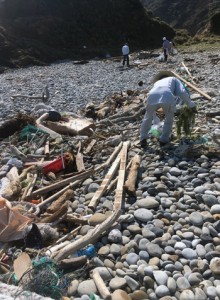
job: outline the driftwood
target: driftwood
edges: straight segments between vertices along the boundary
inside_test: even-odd
[[[36,126],[42,130],[46,132],[50,135],[51,138],[55,139],[57,138],[62,140],[62,136],[58,133],[56,131],[52,130],[49,128],[43,125],[42,122],[46,120],[48,118],[49,114],[50,113],[45,113],[39,117],[36,121]]]
[[[58,251],[71,243],[69,240],[66,240],[58,244],[53,245],[53,246],[48,248],[45,253],[48,256],[53,257],[54,253],[56,253]]]
[[[218,112],[210,112],[206,113],[206,118],[212,118],[216,116],[220,116],[220,111],[216,111]]]
[[[97,191],[95,193],[88,206],[90,208],[94,210],[96,207],[98,202],[105,192],[107,188],[107,186],[114,176],[119,166],[120,161],[120,157],[117,157],[116,159],[109,170],[101,184]]]
[[[33,174],[31,178],[31,174],[29,173],[27,173],[27,179],[29,182],[27,186],[25,188],[23,194],[21,198],[22,201],[26,199],[28,197],[29,197],[36,182],[37,178],[37,173]]]
[[[60,268],[67,271],[68,270],[69,270],[73,271],[83,267],[87,262],[87,257],[88,256],[84,255],[83,256],[71,258],[69,259],[65,259],[60,262],[59,265]]]
[[[100,294],[103,300],[111,300],[112,298],[112,297],[102,278],[98,272],[99,271],[95,271],[94,273],[93,271],[93,279]]]
[[[23,170],[22,172],[19,176],[19,180],[22,181],[26,178],[28,173],[31,171],[32,171],[36,170],[36,166],[33,165],[29,167],[24,169]]]
[[[125,192],[129,195],[134,196],[136,196],[136,186],[135,188],[137,178],[138,170],[140,166],[141,160],[141,158],[138,154],[134,156],[132,160],[131,167],[129,171],[128,177],[125,183],[124,188]]]
[[[66,191],[69,189],[70,189],[78,185],[78,184],[82,181],[78,180],[74,182],[69,184],[69,185],[61,190],[59,190],[59,191],[48,198],[44,200],[44,201],[39,204],[38,205],[39,208],[41,208],[45,206],[47,204],[58,198],[60,196]]]
[[[64,204],[54,213],[52,215],[46,216],[42,218],[41,218],[40,222],[43,223],[51,223],[59,220],[60,218],[65,216],[68,210],[68,204],[66,203]]]
[[[95,171],[98,171],[109,166],[114,160],[118,154],[122,147],[123,143],[121,142],[115,149],[113,153],[111,155],[106,162],[99,166],[95,168]]]
[[[119,217],[121,214],[121,210],[116,210],[112,215],[107,218],[104,222],[98,225],[93,229],[89,231],[86,235],[71,243],[66,246],[55,253],[54,258],[56,261],[60,261],[67,257],[71,254],[75,253],[78,250],[83,248],[89,244],[94,242],[95,240],[99,238],[101,234],[111,227]]]
[[[146,109],[144,108],[146,107],[143,107],[139,109],[139,111],[134,114],[130,116],[121,117],[114,119],[110,119],[102,120],[101,119],[100,124],[108,124],[108,122],[115,123],[119,123],[128,121],[130,122],[137,121],[138,118],[144,114]]]
[[[99,109],[96,114],[97,114],[98,119],[102,119],[107,115],[110,113],[111,109],[110,107],[104,107],[100,109]]]
[[[192,84],[187,81],[179,75],[174,72],[172,72],[174,76],[181,80],[183,82],[188,86],[195,90],[196,91],[210,101],[211,101],[211,97],[207,94],[202,91],[198,88],[196,87]]]
[[[50,154],[49,144],[49,140],[47,140],[44,147],[44,152],[46,156],[49,156]]]
[[[115,194],[114,209],[116,210],[121,209],[122,205],[123,193],[123,189],[125,177],[126,168],[127,154],[128,148],[130,144],[130,142],[124,142],[123,145],[120,157],[121,157],[121,160],[119,170],[118,180],[116,189]]]
[[[83,154],[81,152],[81,142],[79,142],[79,148],[75,158],[76,160],[77,171],[80,172],[85,170],[85,168],[83,160]]]
[[[72,199],[74,195],[74,191],[72,189],[68,189],[68,190],[64,192],[61,196],[48,207],[46,211],[51,214],[55,213],[65,202],[66,201]]]
[[[89,153],[95,144],[96,143],[96,139],[92,139],[92,140],[85,150],[85,151],[82,152],[85,154],[85,155]]]
[[[184,63],[183,61],[182,64],[188,74],[192,80],[193,84],[196,84],[194,81],[193,77]]]
[[[0,274],[5,274],[9,272],[10,270],[10,266],[6,265],[0,261]]]
[[[132,105],[132,111],[131,109],[130,105],[131,106],[130,104],[125,111],[115,114],[111,116],[109,116],[109,118],[111,121],[115,119],[119,119],[120,118],[129,116],[133,115],[134,111],[139,111],[142,107],[143,109],[144,104],[142,103],[138,105],[133,106],[135,105]]]
[[[89,177],[94,172],[93,168],[91,168],[86,171],[79,174],[66,179],[60,181],[56,183],[52,184],[49,186],[44,187],[35,191],[31,194],[31,197],[34,197],[39,196],[48,192],[59,188],[63,186],[67,185],[72,182],[80,180],[83,180]]]
[[[41,96],[37,96],[23,95],[19,94],[11,96],[11,99],[14,100],[17,98],[21,98],[36,99],[43,100],[41,101],[46,102],[48,101],[50,96],[49,91],[47,86],[46,85],[43,91]]]
[[[118,176],[113,180],[112,181],[109,185],[106,190],[106,193],[104,194],[108,194],[113,188],[116,184],[118,180]],[[126,171],[128,171],[131,165],[132,161],[131,159],[126,168]]]
[[[78,233],[78,232],[82,227],[83,226],[78,226],[78,227],[74,229],[70,232],[56,241],[55,243],[56,245],[67,240],[68,240],[73,237],[74,234]]]
[[[87,225],[88,223],[88,219],[86,219],[82,217],[76,217],[75,215],[71,214],[67,214],[65,217],[65,221],[68,221],[70,223],[83,225]]]
[[[28,157],[20,151],[16,146],[12,145],[11,145],[10,149],[13,154],[17,156],[16,157],[20,158],[22,161],[22,159],[26,159]]]

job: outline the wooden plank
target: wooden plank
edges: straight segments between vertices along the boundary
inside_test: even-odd
[[[193,84],[196,84],[193,79],[193,77],[184,63],[183,61],[182,64],[188,74],[192,80]]]
[[[101,184],[97,191],[95,193],[88,206],[90,208],[94,210],[96,207],[98,203],[98,202],[102,196],[105,192],[107,188],[108,185],[114,176],[119,166],[120,160],[121,159],[120,156],[118,156],[110,168],[104,179]]]
[[[172,72],[174,76],[184,82],[185,84],[193,89],[203,96],[210,101],[212,100],[210,96],[205,93],[198,88],[196,87],[192,84],[187,81],[179,75],[177,73],[173,72]]]
[[[113,188],[116,184],[118,180],[118,176],[113,180],[112,181],[109,185],[106,190],[106,193],[104,194],[109,194],[109,193]],[[132,161],[131,159],[126,168],[126,173],[128,171],[131,165]]]
[[[123,145],[121,153],[121,160],[119,169],[119,173],[117,185],[115,195],[114,206],[114,210],[116,210],[121,209],[123,196],[123,189],[124,185],[126,168],[127,154],[128,149],[130,142],[124,142]]]
[[[107,160],[106,162],[99,166],[95,168],[95,171],[98,171],[109,166],[116,157],[121,149],[123,144],[123,142],[121,142],[115,149],[114,151]]]
[[[33,198],[39,196],[48,192],[59,188],[63,186],[67,185],[72,182],[80,180],[83,180],[87,178],[92,175],[93,171],[94,172],[93,168],[92,168],[79,174],[66,179],[60,181],[50,185],[37,190],[32,193],[31,196]]]

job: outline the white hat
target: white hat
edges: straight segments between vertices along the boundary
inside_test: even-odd
[[[166,37],[163,37],[163,40],[166,40]]]
[[[171,71],[167,70],[163,70],[161,71],[157,74],[155,75],[152,81],[154,83],[159,80],[163,78],[164,77],[175,77],[175,74]]]

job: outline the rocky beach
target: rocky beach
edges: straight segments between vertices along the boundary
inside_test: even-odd
[[[89,204],[100,187],[107,172],[98,168],[101,163],[105,162],[121,142],[129,142],[127,157],[128,162],[138,154],[140,160],[135,193],[131,198],[127,193],[123,199],[120,217],[94,241],[95,253],[78,273],[73,276],[63,299],[82,300],[214,300],[220,299],[220,151],[220,114],[214,117],[207,117],[207,113],[220,111],[220,89],[219,85],[220,63],[220,50],[211,48],[205,51],[179,50],[177,55],[170,56],[167,63],[159,62],[160,50],[131,53],[131,67],[123,67],[121,58],[97,59],[89,61],[64,61],[41,67],[33,66],[26,68],[8,70],[0,75],[0,99],[1,107],[0,116],[1,124],[19,112],[26,114],[39,113],[36,107],[42,102],[33,98],[40,95],[47,85],[49,92],[49,100],[43,104],[61,112],[79,116],[88,104],[100,105],[115,93],[126,96],[126,102],[138,99],[142,105],[152,85],[152,79],[160,70],[168,70],[176,72],[195,85],[197,90],[189,87],[192,100],[196,102],[198,111],[193,129],[194,140],[184,138],[180,140],[176,138],[175,123],[173,128],[174,138],[168,147],[160,148],[156,139],[152,138],[145,150],[141,149],[139,142],[139,129],[143,114],[134,119],[115,122],[114,115],[96,121],[98,130],[94,138],[101,139],[93,154],[85,156],[87,168],[94,166],[98,171],[74,188],[74,196],[68,209],[68,213],[76,217],[89,218],[89,222],[82,225],[73,240],[79,240],[94,230],[95,226],[105,221],[114,209],[115,189],[103,194],[94,211]],[[8,146],[8,140],[1,141],[1,167],[11,158]],[[93,276],[98,273],[109,291],[105,294],[99,289]],[[0,290],[11,298],[13,293],[2,284]],[[208,95],[211,100],[201,95],[200,91]],[[21,292],[15,299],[24,299]],[[115,112],[117,116],[122,108],[118,107]]]

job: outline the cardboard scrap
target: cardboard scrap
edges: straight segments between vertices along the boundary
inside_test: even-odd
[[[28,217],[24,216],[20,214],[18,208],[14,207],[12,207],[9,201],[3,198],[0,198],[0,242],[7,242],[22,239],[23,237],[23,232],[25,228],[32,220]]]
[[[79,118],[75,118],[69,117],[67,121],[53,122],[48,121],[47,123],[47,127],[56,132],[60,134],[80,135],[84,135],[91,136],[92,134],[92,132],[95,128],[95,123],[85,118],[83,119]]]

